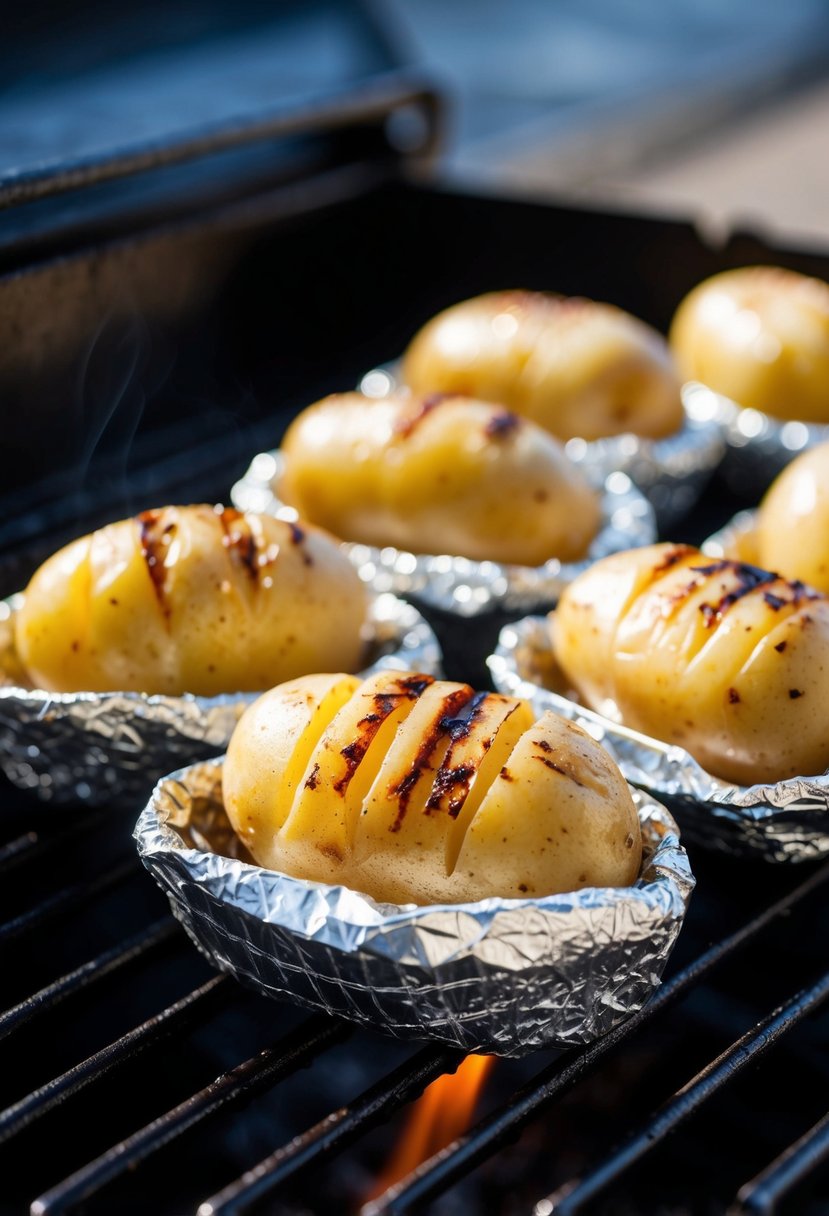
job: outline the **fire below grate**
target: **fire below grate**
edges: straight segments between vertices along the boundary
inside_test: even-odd
[[[168,914],[158,892],[133,858],[128,824],[98,812],[68,827],[53,814],[29,811],[25,831],[15,832],[13,811],[0,853],[4,923],[0,930],[5,996],[0,1022],[2,1212],[193,1212],[201,1216],[262,1212],[467,1213],[814,1213],[827,1210],[829,1133],[826,1104],[829,977],[825,949],[829,869],[776,871],[697,857],[700,885],[666,981],[647,1008],[589,1048],[495,1063],[485,1082],[481,1113],[467,1130],[374,1199],[369,1198],[404,1124],[404,1110],[440,1075],[454,1072],[463,1057],[440,1047],[401,1044],[249,994],[231,980],[213,975]]]

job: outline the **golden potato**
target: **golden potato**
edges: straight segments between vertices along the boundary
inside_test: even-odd
[[[617,307],[584,299],[524,291],[494,292],[454,305],[428,322],[413,339],[403,359],[403,379],[416,393],[443,392],[462,394],[497,402],[536,422],[563,441],[578,436],[591,440],[628,432],[656,440],[680,429],[684,421],[679,382],[666,341],[658,332]]]
[[[566,589],[551,620],[554,653],[566,676],[586,704],[648,735],[685,747],[710,773],[741,785],[820,773],[829,765],[829,600],[818,592],[758,568],[725,559],[710,559],[691,547],[663,544],[614,555],[595,564]]]
[[[744,407],[749,407],[781,419],[829,422],[829,284],[784,269],[755,266],[728,271],[711,277],[692,290],[679,306],[670,330],[670,343],[683,378],[699,381]]]
[[[470,558],[535,566],[554,556],[568,562],[584,556],[600,524],[599,499],[553,437],[498,406],[460,398],[395,396],[376,400],[351,393],[329,397],[306,409],[291,425],[281,445],[285,463],[277,492],[303,516],[351,541],[424,553],[449,553]]]
[[[550,713],[535,723],[529,703],[493,693],[475,693],[468,685],[435,681],[428,676],[384,672],[361,683],[346,675],[317,675],[285,683],[267,693],[245,712],[231,740],[223,771],[223,795],[229,820],[259,864],[302,878],[349,886],[386,903],[470,902],[488,897],[534,897],[591,886],[627,886],[637,879],[642,859],[639,820],[626,783],[606,752],[580,728]]]
[[[228,509],[200,506],[159,508],[103,528],[68,545],[48,559],[33,576],[15,622],[15,648],[33,684],[54,691],[134,690],[150,693],[214,695],[221,692],[256,691],[321,666],[354,668],[359,665],[366,593],[356,572],[331,539],[316,529]]]
[[[752,538],[757,561],[765,567],[777,571],[786,578],[799,579],[824,592],[829,592],[829,443],[824,443],[801,454],[784,469],[769,489],[760,505]]]

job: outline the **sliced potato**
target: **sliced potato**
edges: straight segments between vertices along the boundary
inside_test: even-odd
[[[589,300],[528,291],[494,292],[456,304],[429,321],[412,340],[403,361],[403,378],[415,393],[441,392],[463,394],[499,403],[529,418],[563,441],[578,436],[590,440],[627,432],[654,439],[676,432],[684,423],[679,380],[665,339],[657,331],[617,307]]]
[[[515,899],[594,885],[628,885],[637,878],[642,858],[638,817],[625,781],[603,749],[587,733],[549,714],[537,724],[528,703],[494,694],[476,695],[465,685],[385,672],[356,687],[345,676],[315,676],[275,688],[247,711],[237,727],[223,770],[224,802],[231,822],[259,863],[299,877],[347,885],[388,903],[469,902],[492,895]],[[305,764],[303,780],[294,780],[301,763]]]
[[[594,565],[567,588],[552,618],[553,646],[560,666],[585,703],[649,735],[686,748],[712,774],[743,785],[823,772],[829,763],[829,600],[818,592],[755,567],[728,560],[711,559],[686,546],[658,545],[612,556]]]
[[[556,441],[540,429],[497,406],[460,398],[417,399],[403,395],[375,400],[353,393],[329,397],[308,408],[293,422],[282,442],[285,469],[276,489],[303,516],[349,540],[379,546],[392,545],[409,551],[453,555],[534,566],[554,557],[568,562],[584,556],[600,524],[599,498]]]
[[[669,340],[683,378],[697,380],[741,405],[781,418],[817,422],[829,422],[829,284],[779,267],[752,266],[725,271],[702,282],[685,297],[674,316]]]
[[[256,691],[309,671],[358,667],[361,655],[361,628],[365,615],[365,592],[358,575],[331,538],[316,529],[235,510],[200,506],[162,508],[106,527],[67,546],[45,562],[31,580],[15,622],[15,647],[33,684],[54,691],[136,690],[151,693],[214,695],[221,692]]]

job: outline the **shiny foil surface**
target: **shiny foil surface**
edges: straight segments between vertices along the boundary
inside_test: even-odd
[[[11,622],[22,595],[0,603],[0,672],[11,673],[0,688],[0,764],[12,783],[54,803],[78,802],[141,805],[155,781],[173,767],[223,751],[243,710],[259,693],[229,693],[214,697],[149,695],[132,692],[53,693],[16,684]],[[440,676],[442,657],[433,631],[414,607],[388,594],[374,596],[369,602],[366,630],[366,672],[382,669],[409,670]]]
[[[730,399],[695,381],[683,385],[682,394],[686,412],[700,420],[713,420],[720,426],[725,440],[726,450],[723,466],[723,476],[738,492],[744,492],[747,485],[757,485],[758,496],[799,453],[829,439],[829,425],[781,420],[753,409],[744,409]]]
[[[375,591],[417,596],[424,605],[469,618],[497,609],[524,610],[555,602],[565,586],[596,560],[615,552],[650,544],[656,539],[656,525],[652,508],[626,474],[616,472],[596,478],[586,469],[601,492],[602,523],[585,560],[565,564],[553,558],[539,567],[514,566],[447,555],[417,555],[391,547],[379,548],[344,541],[342,546],[364,579]],[[281,470],[282,455],[276,451],[257,455],[243,478],[232,487],[231,499],[236,509],[278,516],[295,521],[298,512],[282,503],[273,491]]]
[[[725,442],[721,420],[711,411],[690,409],[685,401],[685,420],[680,432],[659,440],[652,440],[628,433],[590,441],[574,437],[565,444],[567,455],[595,480],[603,480],[615,471],[626,473],[653,506],[658,526],[663,534],[667,533],[696,503],[725,453]],[[406,389],[399,383],[399,363],[391,363],[366,373],[358,387],[367,396],[381,396]]]
[[[662,800],[676,813],[686,837],[708,849],[773,862],[813,861],[829,853],[829,774],[744,787],[720,780],[705,771],[684,749],[652,738],[625,727],[551,690],[557,676],[546,617],[527,617],[502,630],[497,648],[487,661],[496,688],[503,693],[528,699],[539,715],[550,708],[584,727],[613,756],[628,782],[643,787]]]
[[[472,904],[384,906],[350,889],[297,879],[250,864],[226,818],[221,800],[221,759],[191,766],[161,780],[134,832],[143,862],[169,896],[173,912],[211,963],[259,992],[354,1021],[404,1039],[433,1039],[467,1050],[517,1057],[540,1047],[564,1047],[591,1041],[644,1004],[656,987],[681,925],[694,881],[669,812],[645,794],[633,790],[646,846],[640,879],[630,888],[595,888],[533,900],[487,900]]]

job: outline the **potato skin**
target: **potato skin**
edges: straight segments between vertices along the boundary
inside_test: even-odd
[[[617,307],[584,299],[523,291],[494,292],[456,304],[429,321],[414,338],[403,357],[403,377],[415,393],[462,393],[501,404],[530,419],[563,441],[579,436],[589,440],[629,432],[655,440],[677,431],[684,424],[679,381],[665,338],[648,326]]]
[[[54,691],[142,691],[148,693],[213,695],[222,692],[255,691],[319,666],[358,667],[366,596],[356,572],[331,539],[315,529],[227,509],[199,506],[162,508],[110,525],[72,543],[49,558],[32,577],[15,624],[16,649],[33,684]]]
[[[349,886],[382,902],[427,904],[475,901],[487,897],[530,898],[592,886],[623,886],[636,881],[642,863],[639,819],[626,783],[606,752],[580,728],[550,713],[535,723],[529,704],[493,693],[475,695],[469,686],[434,681],[425,676],[382,673],[359,686],[323,728],[313,708],[324,691],[347,676],[311,676],[273,689],[246,711],[233,736],[223,770],[223,794],[228,818],[259,864],[297,877]],[[291,756],[297,746],[306,762],[302,780],[294,780]],[[310,744],[297,727],[301,719],[310,724]],[[284,782],[293,806],[285,814]],[[464,816],[466,799],[474,803],[472,816]]]
[[[683,378],[699,381],[744,407],[752,408],[781,419],[829,422],[829,284],[787,270],[754,266],[723,272],[702,282],[683,299],[672,322],[669,339]]]
[[[331,396],[306,409],[290,426],[281,446],[286,465],[277,492],[306,518],[352,541],[425,553],[449,553],[469,558],[536,566],[554,556],[568,562],[583,557],[600,524],[600,509],[597,496],[554,439],[538,428],[497,406],[465,399],[435,397],[423,400],[406,396],[371,399],[354,393]]]
[[[761,502],[751,540],[757,561],[766,568],[777,571],[787,578],[801,580],[823,592],[829,592],[829,443],[824,443],[802,453],[783,470],[769,489]]]
[[[684,747],[713,775],[743,785],[823,772],[829,765],[829,600],[818,592],[750,565],[708,558],[688,546],[658,545],[615,555],[597,563],[568,587],[551,619],[554,653],[565,675],[587,705],[649,735]]]

